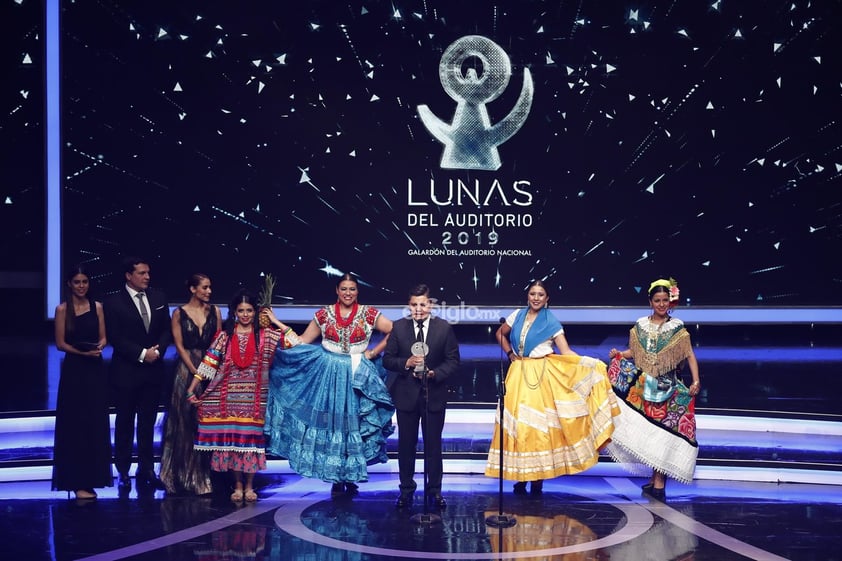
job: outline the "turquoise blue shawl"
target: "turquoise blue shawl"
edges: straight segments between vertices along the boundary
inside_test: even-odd
[[[520,334],[523,328],[528,308],[524,308],[518,312],[509,335],[510,339],[510,344],[517,354],[524,357],[529,356],[530,352],[539,344],[552,338],[556,333],[562,329],[560,322],[545,308],[540,310],[526,336],[523,351],[519,349]]]

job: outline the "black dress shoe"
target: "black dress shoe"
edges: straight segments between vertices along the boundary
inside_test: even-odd
[[[530,485],[530,491],[532,495],[541,495],[543,491],[543,480],[538,480],[536,481],[532,481]]]
[[[402,492],[396,502],[396,508],[404,508],[412,505],[414,498],[414,494],[410,492]]]
[[[118,491],[126,491],[131,489],[131,480],[128,474],[120,474],[118,478]]]
[[[436,507],[440,508],[444,508],[447,506],[447,502],[445,498],[439,493],[428,495],[428,503]]]
[[[653,487],[644,493],[650,497],[661,502],[666,502],[665,488],[655,488]]]
[[[513,489],[513,493],[517,495],[523,495],[527,494],[527,483],[525,482],[518,482],[514,484]]]
[[[136,473],[135,477],[137,486],[144,486],[151,489],[164,490],[165,486],[152,470],[147,472]]]
[[[359,486],[355,483],[349,482],[345,482],[344,485],[345,489],[345,493],[349,496],[355,496],[359,494]]]

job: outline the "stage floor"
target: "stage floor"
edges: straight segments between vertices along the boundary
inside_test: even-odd
[[[264,475],[258,479],[260,500],[252,504],[233,504],[226,495],[207,497],[165,497],[162,492],[138,495],[135,489],[122,498],[114,488],[104,489],[96,501],[68,500],[49,490],[49,482],[0,484],[0,524],[5,559],[48,560],[219,560],[242,559],[283,560],[514,559],[635,561],[681,559],[699,561],[755,559],[806,561],[842,559],[842,488],[836,486],[709,481],[669,485],[666,504],[641,496],[639,479],[577,475],[547,481],[542,496],[514,496],[509,482],[505,482],[502,512],[514,518],[515,526],[502,529],[487,526],[486,517],[500,513],[499,481],[479,475],[445,475],[444,487],[448,507],[425,513],[440,515],[441,521],[417,521],[412,515],[424,513],[418,492],[412,509],[396,509],[397,477],[390,474],[374,474],[354,498],[331,499],[328,484],[292,476]]]

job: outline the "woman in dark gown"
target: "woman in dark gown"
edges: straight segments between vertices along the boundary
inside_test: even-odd
[[[55,338],[57,348],[66,353],[62,363],[57,402],[54,437],[52,490],[74,491],[77,499],[94,499],[98,496],[93,489],[112,486],[110,426],[108,412],[107,380],[101,354],[106,342],[105,326],[101,303],[90,300],[87,296],[90,284],[89,275],[80,267],[75,267],[66,277],[68,298],[55,309]]]
[[[197,372],[197,367],[221,326],[221,314],[218,308],[210,304],[211,282],[207,275],[195,273],[186,282],[191,295],[190,301],[173,312],[172,320],[173,339],[179,357],[166,422],[161,464],[160,477],[168,493],[209,494],[212,490],[208,456],[193,449],[198,426],[196,410],[184,398],[187,389]]]

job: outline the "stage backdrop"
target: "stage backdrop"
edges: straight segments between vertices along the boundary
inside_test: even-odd
[[[18,288],[40,280],[44,265],[45,230],[44,217],[45,194],[44,183],[45,156],[44,33],[44,11],[40,2],[0,2],[0,89],[0,288]],[[39,303],[28,295],[33,310],[40,310]],[[29,274],[5,276],[8,272]],[[40,320],[44,314],[31,312]],[[18,296],[4,293],[10,300]]]
[[[186,297],[182,279],[200,270],[213,277],[216,299],[223,300],[240,284],[256,287],[262,272],[279,276],[277,303],[329,303],[338,273],[351,271],[361,278],[366,303],[403,303],[409,285],[426,280],[446,302],[476,305],[520,302],[529,279],[546,279],[556,305],[643,305],[640,289],[659,276],[674,276],[693,305],[842,305],[840,249],[841,89],[840,2],[738,1],[565,2],[549,1],[167,1],[61,2],[63,262],[88,261],[100,285],[113,289],[123,282],[117,266],[121,255],[139,253],[151,260],[154,282],[177,301]]]

